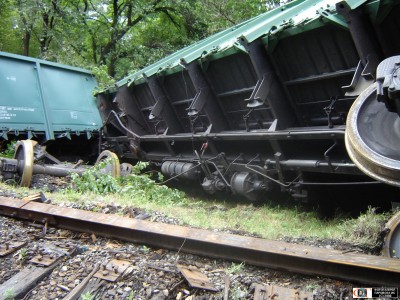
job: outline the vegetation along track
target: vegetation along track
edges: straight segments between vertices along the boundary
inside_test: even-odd
[[[41,223],[45,232],[49,226],[55,226],[59,228],[88,233],[94,236],[103,236],[138,243],[142,243],[151,246],[210,257],[221,258],[253,265],[305,274],[320,275],[378,286],[396,286],[400,280],[400,261],[395,259],[323,249],[314,247],[260,239],[229,234],[133,219],[119,216],[85,211],[26,200],[13,199],[0,197],[0,211],[2,215]],[[104,265],[102,271],[103,277],[111,276],[118,277],[124,268],[128,268],[128,263],[120,262],[114,264],[114,268]],[[56,257],[46,257],[41,254],[38,261],[50,259],[50,266],[48,272],[57,264]],[[12,277],[10,282],[5,282],[0,288],[4,295],[8,286],[13,284]],[[69,252],[68,247],[64,245],[60,251]],[[24,274],[28,278],[36,278],[33,276]],[[9,244],[8,249],[14,246]],[[17,282],[22,282],[20,277]],[[31,269],[29,273],[35,273]],[[17,276],[23,276],[19,272]]]

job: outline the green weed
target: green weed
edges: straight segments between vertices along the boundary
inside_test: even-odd
[[[28,249],[24,248],[21,248],[19,251],[18,257],[21,262],[21,263],[25,262],[27,258],[29,253]]]
[[[238,274],[243,271],[244,267],[245,267],[245,263],[243,262],[242,262],[239,264],[232,263],[231,266],[232,267],[229,267],[226,271],[227,274]]]
[[[84,300],[93,300],[94,298],[94,296],[89,292],[85,292],[87,293],[81,294],[81,299]]]
[[[151,249],[148,247],[144,245],[141,247],[141,251],[145,254],[148,254],[149,253]]]
[[[14,300],[15,296],[15,294],[13,290],[14,289],[7,289],[3,294],[3,299],[8,300]]]
[[[246,294],[247,293],[238,286],[237,287],[233,287],[230,292],[230,299],[235,300],[245,299]]]
[[[134,293],[135,292],[131,291],[127,299],[128,300],[133,300],[134,294]]]
[[[16,141],[13,141],[7,145],[7,147],[4,151],[0,152],[0,157],[11,158],[13,158],[15,153],[15,149]]]

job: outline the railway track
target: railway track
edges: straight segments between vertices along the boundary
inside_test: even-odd
[[[400,281],[400,260],[382,257],[351,253],[344,253],[340,251],[274,241],[197,229],[133,219],[116,215],[104,214],[63,207],[32,201],[0,197],[0,215],[36,222],[44,233],[52,226],[77,232],[83,232],[93,237],[100,236],[143,244],[148,246],[166,249],[241,262],[252,265],[304,274],[323,276],[375,286],[397,286]],[[11,278],[0,286],[0,295],[6,293],[17,281],[28,286],[28,290],[42,277],[47,276],[57,265],[63,261],[57,253],[64,257],[71,257],[78,249],[70,244],[66,245],[61,243],[47,254],[39,253],[36,259],[38,264],[46,262],[45,268],[32,267],[15,275],[20,277]],[[101,262],[100,271],[100,281],[104,277],[113,276],[117,278],[122,275],[128,268],[132,267],[131,263],[108,260]],[[23,247],[12,240],[2,244],[2,251],[12,250]],[[86,273],[93,275],[88,271],[94,271],[98,262],[94,262]],[[27,285],[29,281],[25,278],[31,278],[32,282]],[[28,292],[26,288],[21,294]],[[83,286],[80,291],[84,290]]]

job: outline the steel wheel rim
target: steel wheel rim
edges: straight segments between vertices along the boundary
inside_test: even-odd
[[[105,166],[104,171],[110,174],[114,177],[120,177],[120,164],[118,156],[115,153],[108,150],[103,150],[105,151],[101,152],[96,162],[96,165],[103,161],[103,160],[110,159],[110,163]]]
[[[383,256],[395,258],[400,258],[400,212],[398,212],[388,221],[385,227],[389,231],[386,236],[384,242],[383,249],[382,247],[382,252]]]
[[[17,142],[16,147],[14,158],[18,160],[18,166],[21,160],[24,162],[21,170],[19,170],[20,180],[19,185],[22,187],[29,187],[31,183],[33,171],[33,167],[34,157],[33,149],[36,142],[29,140],[25,140]]]
[[[399,118],[396,114],[388,112],[384,104],[380,103],[375,100],[376,84],[373,84],[361,93],[354,102],[348,114],[345,136],[345,142],[347,151],[351,159],[362,172],[375,179],[388,184],[400,187],[400,163],[399,159],[394,159],[393,154],[395,144],[400,141],[400,136],[397,134],[399,122]],[[386,136],[380,136],[379,131],[388,128],[383,126],[379,122],[383,120],[387,120],[394,126],[388,131],[395,133],[394,142],[389,139],[385,140]],[[370,145],[375,137],[378,141],[375,147]],[[390,155],[384,155],[386,150]],[[365,119],[369,114],[369,120]],[[367,129],[371,129],[370,134]]]

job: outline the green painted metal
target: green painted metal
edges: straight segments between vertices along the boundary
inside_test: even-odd
[[[41,67],[39,62],[37,62],[36,61],[34,69],[35,67],[37,74],[37,82],[41,100],[41,104],[44,117],[44,122],[46,129],[45,136],[46,134],[46,140],[49,140],[54,139],[54,133],[52,128],[52,124],[50,123],[49,116],[50,113],[48,107],[46,96],[44,92],[44,89],[42,76]]]
[[[119,87],[125,85],[139,84],[145,82],[147,77],[157,74],[162,74],[164,75],[178,72],[185,68],[185,64],[198,60],[199,61],[216,59],[242,51],[246,51],[244,45],[260,38],[269,47],[268,40],[271,38],[276,41],[281,36],[287,36],[286,32],[299,32],[306,31],[319,26],[326,21],[333,22],[339,26],[347,30],[347,25],[341,16],[336,13],[336,4],[341,3],[348,5],[352,8],[356,8],[366,2],[371,3],[378,0],[297,0],[262,14],[258,16],[189,46],[133,74],[128,76],[121,80],[114,86],[108,89],[107,92],[113,92]]]
[[[346,2],[349,7],[353,10],[367,2],[367,0],[347,0],[342,2]]]
[[[28,139],[35,134],[44,134],[47,141],[62,135],[67,136],[85,134],[90,136],[92,131],[98,131],[102,125],[100,114],[97,108],[93,92],[97,82],[89,71],[82,69],[8,53],[0,52],[0,136],[6,138],[9,132],[16,134],[26,133]]]
[[[348,25],[342,16],[332,13],[332,11],[328,9],[324,9],[322,8],[318,10],[318,12],[321,16],[338,25],[346,29],[348,28]]]

